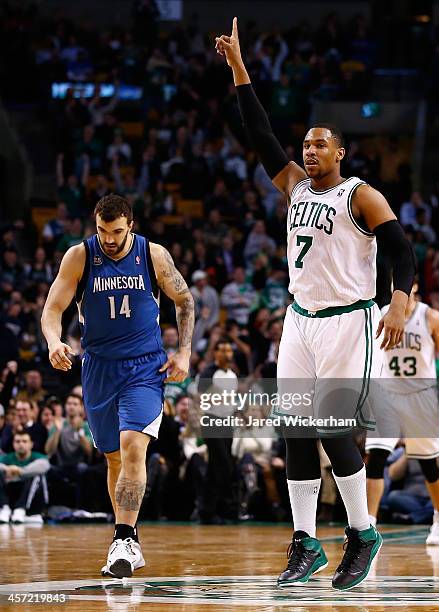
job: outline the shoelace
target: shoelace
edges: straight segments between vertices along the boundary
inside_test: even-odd
[[[133,549],[134,540],[130,539],[132,538],[128,538],[124,540],[117,540],[113,542],[113,545],[111,551],[112,552],[116,546],[121,545],[123,545],[130,555],[135,555],[135,553]]]
[[[305,548],[300,540],[293,540],[290,544],[287,551],[288,561],[287,567],[291,571],[296,571],[299,567],[303,560],[303,557],[305,552]]]
[[[349,571],[353,562],[359,557],[359,553],[361,549],[367,547],[368,545],[367,543],[362,541],[359,537],[352,537],[352,536],[346,540],[343,546],[343,550],[345,550],[345,553],[341,562],[338,569],[339,572],[344,572]]]
[[[135,554],[133,549],[133,545],[134,541],[130,538],[128,538],[123,541],[123,542],[126,548],[130,554],[134,556]]]

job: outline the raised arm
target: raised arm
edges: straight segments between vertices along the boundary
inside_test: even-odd
[[[234,16],[231,36],[223,35],[216,38],[216,49],[218,53],[225,56],[228,64],[232,70],[237,93],[239,106],[243,122],[252,142],[254,148],[261,160],[264,167],[276,188],[288,196],[295,184],[307,177],[305,171],[293,161],[289,161],[286,154],[273,132],[267,115],[255,94],[241,55],[238,32],[237,18]]]
[[[63,257],[59,272],[50,289],[43,311],[41,319],[42,330],[48,344],[50,364],[56,369],[67,371],[73,365],[67,355],[74,353],[70,347],[61,341],[62,329],[62,315],[72,301],[83,273],[86,259],[85,247],[82,243],[69,249]]]
[[[179,347],[177,352],[171,356],[161,369],[163,371],[170,369],[168,377],[164,382],[183,382],[188,375],[191,350],[191,344],[194,325],[194,303],[193,298],[185,281],[180,273],[176,268],[169,252],[163,246],[150,242],[151,257],[156,275],[158,286],[175,303],[177,324],[179,335]]]
[[[370,232],[375,234],[378,244],[389,257],[392,264],[393,292],[390,307],[380,322],[377,331],[377,338],[384,331],[384,337],[381,345],[382,349],[389,350],[400,342],[405,327],[405,311],[414,280],[415,270],[415,260],[413,250],[385,197],[378,191],[367,185],[361,185],[355,190],[352,200],[352,214],[360,223],[362,219]]]

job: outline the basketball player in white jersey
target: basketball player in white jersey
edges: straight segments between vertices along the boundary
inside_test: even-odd
[[[254,92],[240,53],[237,22],[234,17],[231,36],[222,35],[216,39],[216,51],[224,56],[232,70],[242,118],[253,145],[274,185],[288,198],[289,206],[287,221],[290,292],[294,294],[294,304],[287,309],[278,359],[278,379],[363,379],[358,405],[360,414],[368,392],[370,377],[379,375],[382,363],[381,349],[390,349],[400,341],[404,327],[404,315],[413,280],[414,264],[412,250],[384,196],[357,178],[343,179],[340,174],[340,163],[345,154],[342,136],[336,128],[325,125],[314,126],[306,134],[303,145],[304,170],[288,158],[273,133],[267,116]],[[322,444],[331,462],[335,479],[346,509],[349,523],[344,556],[333,577],[332,586],[340,590],[350,589],[365,580],[383,539],[370,524],[367,505],[365,467],[351,433],[342,436],[322,437]],[[285,432],[287,451],[287,477],[295,532],[288,550],[288,566],[278,579],[279,586],[302,584],[327,565],[326,556],[316,534],[316,512],[320,481],[320,464],[316,438],[292,437]],[[394,291],[389,309],[380,321],[380,309],[371,301],[375,294],[375,276],[376,237],[386,243],[393,266]],[[385,330],[381,346],[376,338]]]
[[[439,545],[439,470],[437,460],[439,456],[439,437],[428,437],[435,434],[439,436],[439,409],[435,359],[435,355],[439,350],[439,313],[424,303],[416,301],[417,283],[415,283],[407,305],[405,330],[401,341],[386,353],[384,362],[382,388],[378,398],[379,403],[375,411],[378,435],[387,437],[376,438],[371,431],[366,441],[366,450],[369,454],[367,469],[367,491],[370,519],[371,523],[375,525],[380,501],[384,490],[384,482],[383,477],[386,460],[400,438],[404,438],[407,458],[418,459],[426,480],[426,484],[435,510],[433,524],[426,544]],[[386,312],[387,306],[381,311]]]

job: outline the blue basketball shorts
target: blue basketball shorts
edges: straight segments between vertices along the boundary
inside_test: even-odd
[[[82,361],[82,380],[84,404],[95,447],[101,452],[110,453],[120,449],[120,432],[128,430],[142,432],[152,437],[157,437],[162,418],[165,372],[160,374],[159,370],[167,358],[164,351],[157,351],[134,359],[114,360],[106,360],[86,351]]]

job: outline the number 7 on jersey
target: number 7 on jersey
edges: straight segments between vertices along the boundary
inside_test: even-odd
[[[304,245],[298,255],[297,259],[295,261],[295,268],[303,268],[303,260],[306,254],[311,247],[313,241],[313,237],[311,236],[298,235],[296,244],[299,246],[302,244]]]

